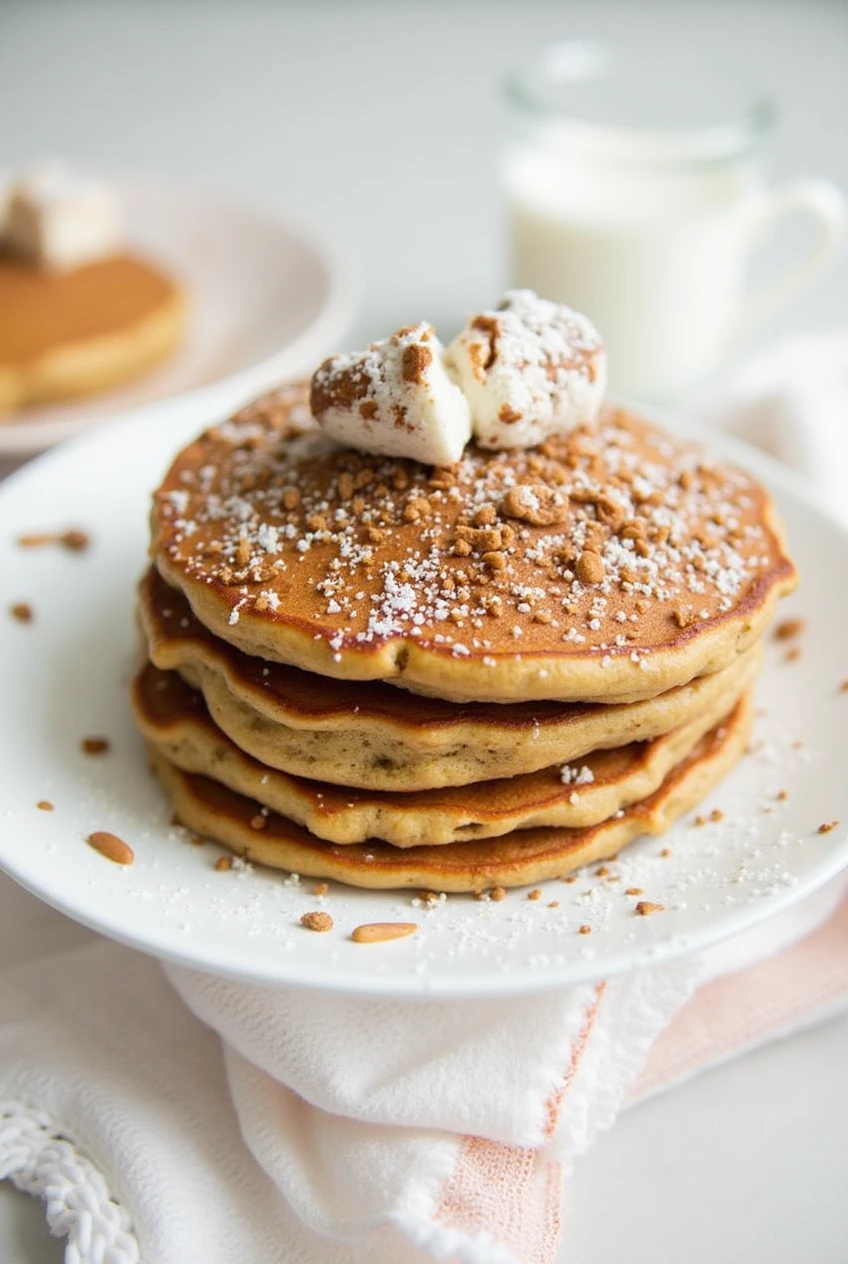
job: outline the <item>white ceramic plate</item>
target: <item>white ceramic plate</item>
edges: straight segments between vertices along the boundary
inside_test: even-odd
[[[354,313],[354,286],[348,270],[323,247],[280,219],[202,191],[130,183],[117,185],[126,220],[128,246],[160,263],[185,286],[190,305],[187,333],[182,345],[166,363],[123,386],[79,400],[27,409],[0,423],[0,457],[22,457],[43,450],[96,422],[114,418],[117,414],[229,379],[233,403],[310,369],[344,332]]]
[[[319,906],[309,883],[264,870],[215,872],[217,846],[194,847],[169,826],[170,811],[149,773],[127,709],[127,685],[137,653],[132,611],[134,581],[144,565],[148,495],[173,452],[198,429],[222,415],[207,401],[189,397],[82,437],[14,475],[0,490],[0,562],[4,602],[31,602],[36,620],[24,626],[0,611],[0,657],[4,675],[0,729],[4,789],[0,809],[0,865],[42,899],[100,932],[162,957],[245,979],[395,995],[497,995],[539,989],[664,961],[718,941],[797,901],[848,862],[848,833],[844,826],[820,835],[818,824],[838,818],[848,825],[848,779],[845,768],[848,693],[838,690],[848,671],[845,631],[848,536],[767,459],[716,436],[715,442],[772,484],[805,580],[784,611],[809,616],[799,661],[785,663],[785,646],[771,641],[759,701],[755,753],[745,757],[705,806],[723,810],[722,821],[696,828],[690,815],[666,836],[634,844],[612,868],[618,883],[586,873],[573,883],[549,881],[536,902],[518,890],[498,904],[454,896],[430,911],[415,907],[411,894],[375,894],[334,886],[325,904],[336,922],[333,933],[318,935],[299,927],[301,913]],[[94,545],[75,556],[59,549],[23,550],[14,543],[17,533],[76,525],[89,529]],[[417,920],[420,930],[408,939],[372,947],[353,944],[347,933],[361,921]],[[135,864],[120,869],[91,850],[83,839],[94,829],[112,830],[134,846]],[[635,885],[666,911],[638,918],[624,890]],[[111,752],[97,759],[80,753],[81,737],[102,734],[111,738]],[[43,798],[56,804],[53,813],[35,808]]]

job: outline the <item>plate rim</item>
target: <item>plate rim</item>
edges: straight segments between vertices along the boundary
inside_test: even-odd
[[[809,880],[802,879],[779,895],[771,896],[765,912],[759,903],[748,903],[709,933],[701,932],[696,946],[674,943],[664,952],[662,943],[619,952],[603,961],[586,957],[584,969],[561,968],[530,975],[529,968],[511,974],[489,972],[482,983],[444,973],[435,984],[425,973],[407,972],[402,986],[394,976],[358,974],[334,978],[324,976],[305,978],[294,973],[262,973],[224,964],[211,965],[177,949],[153,946],[94,915],[81,917],[69,903],[53,895],[48,896],[16,872],[0,857],[0,870],[34,898],[84,928],[163,963],[228,980],[262,987],[295,989],[330,995],[410,1002],[512,999],[520,997],[537,997],[561,989],[595,983],[685,961],[717,947],[760,926],[813,896],[848,868],[848,835],[833,849],[832,864],[819,868]],[[294,954],[287,956],[280,952],[279,963],[297,960]]]

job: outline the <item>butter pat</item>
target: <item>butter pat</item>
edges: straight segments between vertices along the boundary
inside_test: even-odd
[[[589,319],[565,306],[542,299],[530,290],[509,291],[496,309],[474,315],[447,350],[448,365],[469,402],[475,439],[483,447],[501,449],[536,446],[551,435],[565,433],[582,422],[596,419],[606,388],[606,356],[601,338]]]
[[[339,443],[377,455],[407,458],[432,465],[450,465],[459,460],[471,434],[469,403],[447,373],[444,361],[444,350],[431,325],[424,323],[398,330],[387,339],[371,345],[367,351],[358,354],[333,356],[323,363],[312,378],[310,402],[312,413],[324,431]]]
[[[41,267],[59,270],[73,268],[115,252],[121,240],[120,212],[116,196],[107,185],[73,173],[64,167],[52,164],[36,168],[15,180],[9,191],[3,232],[4,244],[8,250],[25,260]]]

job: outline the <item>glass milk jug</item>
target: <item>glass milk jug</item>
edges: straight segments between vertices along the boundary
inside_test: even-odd
[[[776,306],[789,299],[838,254],[845,234],[846,203],[839,191],[825,181],[806,179],[769,189],[763,172],[763,143],[773,124],[774,110],[767,100],[733,104],[725,84],[656,54],[626,56],[603,42],[574,42],[552,46],[531,66],[508,82],[514,129],[500,170],[508,214],[510,285],[529,288],[586,313],[595,322],[607,345],[612,392],[634,398],[663,401],[706,378],[740,334]],[[749,293],[745,276],[752,251],[781,216],[800,210],[815,218],[818,238],[806,254],[756,294]]]

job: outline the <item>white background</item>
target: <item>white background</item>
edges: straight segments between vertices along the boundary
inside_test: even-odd
[[[495,297],[504,279],[495,159],[506,128],[499,90],[505,72],[547,40],[585,36],[609,36],[634,46],[659,44],[671,59],[694,58],[758,93],[763,89],[781,100],[783,119],[770,154],[774,177],[820,174],[848,189],[848,73],[848,7],[843,0],[558,0],[288,0],[99,0],[0,0],[0,166],[15,166],[43,153],[66,157],[97,170],[139,172],[199,183],[285,210],[333,241],[357,262],[366,288],[362,328],[367,337],[424,317],[449,330],[472,307]],[[777,321],[780,329],[824,327],[848,319],[848,263]]]
[[[427,317],[449,333],[469,308],[493,299],[504,279],[501,217],[494,168],[505,125],[497,88],[505,70],[545,40],[605,35],[634,44],[659,42],[670,59],[690,57],[728,65],[755,92],[763,87],[781,100],[783,119],[769,159],[774,176],[822,175],[848,189],[848,3],[607,0],[575,2],[448,0],[261,2],[0,0],[0,167],[14,167],[43,155],[58,155],[98,171],[151,174],[202,185],[282,210],[328,238],[356,261],[365,290],[355,340],[379,336],[398,324]],[[843,1264],[848,1258],[848,1212],[842,1155],[848,1128],[848,1021],[840,1020],[735,1063],[626,1116],[581,1164],[568,1190],[568,1264],[759,1264]],[[0,1194],[0,1262],[7,1264],[60,1260],[61,1248],[46,1244],[37,1208],[3,1188]],[[848,323],[848,261],[759,335]],[[784,258],[803,237],[790,231],[775,248]]]

